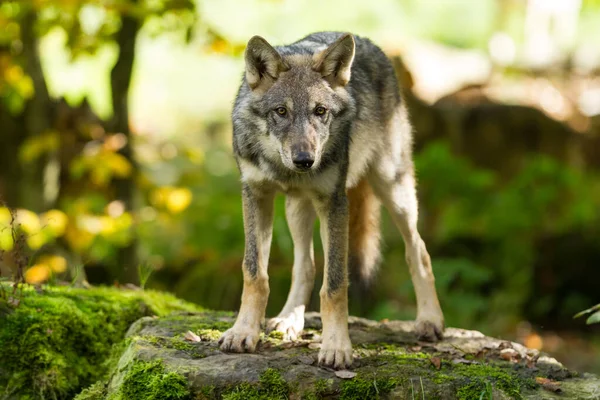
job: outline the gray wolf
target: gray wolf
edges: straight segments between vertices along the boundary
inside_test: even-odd
[[[348,367],[352,361],[352,347],[348,332],[348,264],[366,280],[372,275],[379,257],[379,215],[381,203],[388,209],[406,244],[406,257],[417,298],[416,332],[421,339],[436,340],[443,336],[444,322],[435,287],[430,258],[417,229],[418,208],[412,154],[412,133],[407,113],[391,63],[380,49],[369,40],[346,33],[323,32],[310,35],[288,46],[273,47],[259,35],[251,38],[245,51],[245,74],[232,111],[234,153],[241,174],[245,240],[245,252],[242,269],[244,282],[241,305],[235,325],[223,334],[219,342],[222,351],[255,352],[269,292],[267,268],[272,235],[273,203],[275,194],[282,191],[286,196],[286,216],[294,244],[294,259],[291,288],[286,304],[278,316],[268,321],[267,328],[283,332],[286,339],[295,339],[303,329],[305,308],[314,285],[313,227],[318,216],[325,257],[323,286],[320,291],[320,303],[323,331],[318,363],[339,369]]]

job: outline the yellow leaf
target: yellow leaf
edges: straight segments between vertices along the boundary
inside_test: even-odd
[[[27,283],[32,284],[39,284],[47,281],[50,276],[51,271],[47,265],[40,264],[36,264],[28,269],[25,273],[25,279]]]
[[[16,218],[15,223],[22,228],[22,229],[26,234],[33,235],[39,233],[41,227],[40,222],[38,215],[31,211],[23,209],[16,210]]]
[[[0,207],[0,230],[10,225],[12,217],[9,209],[5,207]]]
[[[170,190],[168,187],[160,187],[162,188],[155,189],[152,193],[150,197],[150,201],[155,207],[159,207],[165,204],[167,198]]]
[[[200,150],[191,148],[186,151],[186,154],[191,162],[197,165],[201,165],[204,161],[204,153]]]
[[[48,131],[40,135],[35,136],[25,141],[19,150],[19,156],[21,160],[26,163],[33,161],[40,157],[41,155],[55,151],[60,147],[60,140],[59,133],[55,131]]]
[[[87,250],[91,245],[94,239],[95,235],[89,232],[82,230],[76,228],[69,224],[65,234],[65,239],[74,250],[79,252]]]
[[[108,216],[102,216],[104,217],[100,217],[101,225],[101,229],[100,234],[105,237],[108,237],[112,235],[117,231],[117,227],[116,220]]]
[[[23,98],[28,99],[32,97],[34,93],[34,87],[32,79],[28,76],[24,77],[16,83],[16,88],[19,93]]]
[[[107,161],[108,165],[115,175],[123,178],[128,177],[131,173],[131,168],[132,170],[131,164],[123,155],[116,153],[107,153],[111,155],[107,157]]]
[[[62,236],[64,233],[68,222],[68,218],[66,214],[59,210],[50,210],[41,215],[41,223],[43,227],[49,230],[51,234],[55,237]]]
[[[13,249],[13,245],[14,245],[11,232],[10,229],[5,229],[0,227],[0,251],[9,251]]]
[[[40,258],[39,263],[48,267],[55,273],[62,273],[66,271],[67,267],[67,261],[64,257],[56,255],[46,255],[41,257]]]
[[[229,45],[225,40],[221,39],[217,39],[212,42],[210,47],[211,51],[216,52],[214,53],[219,53],[223,54],[228,52],[230,46]]]
[[[169,211],[175,214],[180,212],[186,209],[190,205],[192,198],[192,194],[190,190],[186,188],[178,188],[172,190],[168,195],[166,202],[166,206]]]
[[[37,250],[41,248],[47,241],[43,234],[38,233],[28,236],[26,240],[28,246],[33,250]]]
[[[20,66],[13,64],[5,71],[5,77],[6,81],[13,85],[14,85],[25,76],[24,75],[22,68]]]
[[[102,165],[98,165],[91,170],[90,176],[91,180],[95,185],[100,186],[105,186],[109,183],[110,179],[110,171]]]

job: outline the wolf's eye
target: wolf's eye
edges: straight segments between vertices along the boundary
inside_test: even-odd
[[[287,113],[287,109],[284,107],[277,107],[275,110],[277,114],[281,116],[285,116]]]
[[[317,106],[314,111],[315,115],[319,116],[323,116],[326,112],[327,111],[325,107],[319,106]]]

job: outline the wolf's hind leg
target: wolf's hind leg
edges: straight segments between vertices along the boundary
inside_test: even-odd
[[[371,181],[375,191],[390,213],[404,240],[406,249],[406,257],[415,291],[417,302],[417,309],[416,332],[421,340],[434,341],[443,337],[444,323],[443,315],[436,292],[430,257],[417,229],[418,209],[414,175],[412,168],[404,172],[398,173],[393,176],[386,174],[382,169],[372,174]]]
[[[292,275],[292,285],[285,305],[277,317],[270,319],[267,324],[267,331],[278,331],[282,333],[284,340],[294,340],[299,337],[304,327],[304,310],[310,299],[314,283],[315,274],[313,240],[313,231],[316,215],[310,199],[292,196],[288,196],[286,200],[286,216],[294,245],[294,261]]]
[[[269,287],[267,270],[272,234],[273,206],[274,192],[258,190],[244,183],[242,190],[245,239],[245,254],[242,268],[244,281],[241,306],[234,326],[225,332],[219,340],[221,350],[236,352],[254,352],[258,343],[260,331],[260,326],[264,319],[269,292]]]

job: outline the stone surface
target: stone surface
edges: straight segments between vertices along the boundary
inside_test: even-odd
[[[97,393],[87,396],[80,395],[79,399],[107,398],[112,399],[127,398],[124,394],[136,375],[131,370],[161,361],[161,376],[177,376],[188,385],[185,394],[161,394],[162,398],[223,399],[361,399],[370,398],[419,399],[600,399],[600,379],[595,375],[574,373],[552,358],[518,344],[487,337],[480,332],[449,328],[443,341],[436,343],[417,342],[413,332],[414,323],[401,321],[379,322],[350,317],[350,333],[354,348],[354,363],[351,369],[355,374],[337,374],[332,370],[318,367],[316,363],[321,322],[317,313],[307,313],[303,339],[293,342],[283,342],[274,336],[263,336],[256,354],[227,354],[220,351],[217,344],[218,336],[233,323],[233,315],[226,313],[205,312],[192,314],[181,314],[158,318],[146,317],[139,320],[129,328],[125,350],[109,381],[96,385]],[[198,342],[186,340],[185,335],[190,330],[202,339]],[[144,392],[143,398],[160,398]]]

